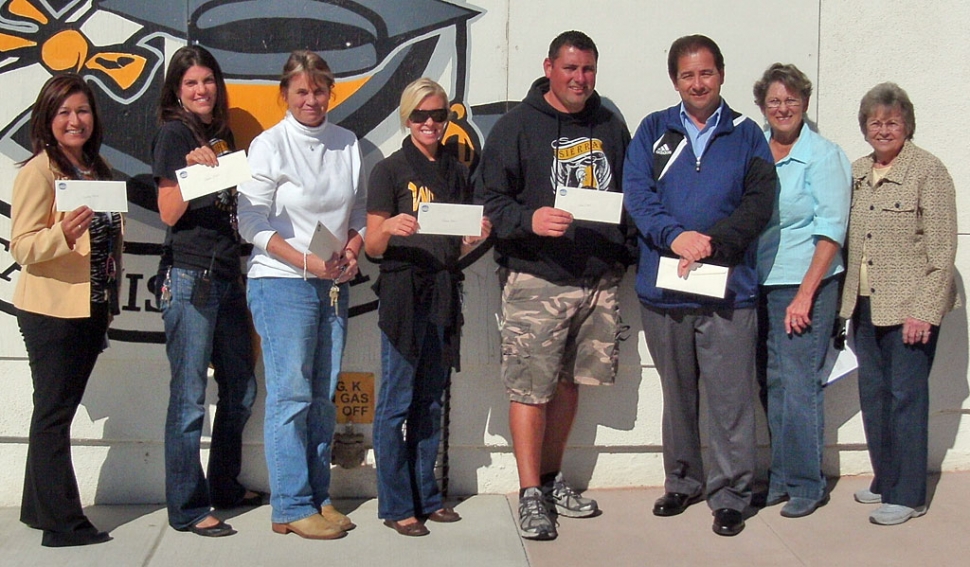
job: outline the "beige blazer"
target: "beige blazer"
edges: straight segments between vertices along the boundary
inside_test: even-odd
[[[909,316],[938,326],[944,315],[959,304],[954,283],[954,265],[957,242],[957,228],[954,184],[944,165],[933,155],[907,141],[886,176],[875,187],[870,184],[870,174],[874,160],[872,154],[856,160],[852,165],[853,191],[847,244],[849,255],[840,315],[847,318],[853,314],[857,301],[860,281],[859,274],[864,247],[866,252],[873,325],[882,326],[901,325]]]
[[[18,173],[13,185],[11,215],[11,254],[21,267],[13,298],[14,305],[19,309],[35,313],[65,318],[80,318],[90,316],[91,291],[90,286],[90,236],[87,232],[77,240],[73,249],[69,247],[60,223],[67,213],[55,211],[54,180],[68,178],[53,167],[46,152],[42,152],[26,163]],[[120,287],[122,238],[118,238],[113,254],[120,261],[117,282]]]

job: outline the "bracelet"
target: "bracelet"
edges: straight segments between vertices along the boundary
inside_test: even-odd
[[[303,252],[303,278],[305,282],[307,279],[307,252]]]

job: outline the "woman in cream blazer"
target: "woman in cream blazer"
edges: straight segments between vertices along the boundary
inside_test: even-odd
[[[89,86],[77,75],[59,75],[47,81],[32,108],[29,135],[34,156],[24,163],[13,185],[11,215],[11,253],[21,268],[14,295],[18,323],[25,342],[33,384],[33,404],[20,520],[32,528],[43,530],[42,545],[53,548],[107,542],[111,537],[93,526],[82,511],[70,450],[70,427],[99,354],[103,350],[110,316],[117,312],[123,220],[120,213],[95,212],[85,205],[69,212],[56,211],[55,183],[60,180],[110,180],[112,171],[98,153],[102,136],[93,94]]]

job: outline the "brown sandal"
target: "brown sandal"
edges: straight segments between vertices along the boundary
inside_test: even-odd
[[[423,523],[419,522],[408,524],[403,524],[397,521],[389,520],[384,520],[384,525],[393,529],[402,535],[412,537],[424,536],[429,534],[430,532]]]

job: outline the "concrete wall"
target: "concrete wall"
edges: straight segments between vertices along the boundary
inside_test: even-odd
[[[338,71],[339,81],[331,119],[354,129],[365,141],[369,165],[396,149],[402,136],[394,112],[401,85],[423,74],[438,79],[467,113],[452,132],[476,150],[506,102],[519,100],[540,71],[549,40],[562,29],[581,28],[597,41],[601,54],[597,88],[634,128],[646,113],[678,102],[665,71],[666,50],[674,38],[692,32],[708,34],[720,43],[727,62],[724,96],[735,108],[757,117],[750,85],[772,61],[794,62],[816,82],[809,112],[822,134],[842,145],[851,159],[868,152],[854,118],[863,92],[878,82],[892,79],[908,90],[918,111],[917,143],[942,158],[961,191],[970,172],[967,144],[956,143],[964,93],[970,82],[966,65],[970,43],[961,32],[970,25],[970,7],[960,1],[944,0],[925,10],[899,0],[844,2],[839,0],[729,3],[705,0],[684,4],[637,0],[580,1],[360,1],[369,11],[326,2],[261,2],[250,32],[225,36],[248,15],[222,1],[161,0],[150,3],[74,2],[55,14],[38,2],[38,10],[0,22],[0,40],[0,236],[7,247],[10,188],[18,160],[25,158],[23,123],[40,84],[55,70],[78,67],[98,85],[98,98],[108,117],[107,157],[133,180],[126,261],[125,310],[112,326],[112,347],[101,357],[74,425],[74,457],[84,502],[160,502],[164,497],[162,436],[167,399],[168,367],[160,337],[161,321],[147,292],[162,231],[144,181],[155,102],[166,58],[189,37],[214,48],[229,77],[234,129],[243,143],[280,117],[272,80],[289,49],[307,43],[322,51]],[[577,483],[600,487],[662,484],[659,383],[642,340],[632,270],[622,288],[622,307],[632,335],[625,344],[616,386],[585,390],[565,467]],[[493,321],[500,298],[492,261],[487,257],[467,270],[463,372],[454,376],[449,485],[453,493],[506,492],[517,488],[507,421],[507,402],[498,377],[498,335]],[[19,504],[31,392],[30,373],[9,303],[17,273],[6,249],[0,251],[0,505]],[[962,308],[946,317],[931,383],[930,462],[935,469],[956,470],[970,468],[970,442],[962,416],[968,409],[968,351],[966,311]],[[831,475],[869,473],[854,375],[828,387],[825,471]],[[352,288],[354,312],[344,370],[380,373],[379,339],[369,280]],[[262,394],[245,435],[243,480],[256,488],[267,488],[262,446]],[[336,469],[332,485],[337,496],[374,495],[373,468]],[[303,25],[288,25],[285,37],[270,35],[276,20],[296,14]],[[966,233],[961,232],[957,268],[962,274],[970,265]],[[968,227],[966,199],[958,196],[962,231]],[[364,265],[364,275],[373,279],[376,268]],[[66,39],[83,37],[83,50]]]

